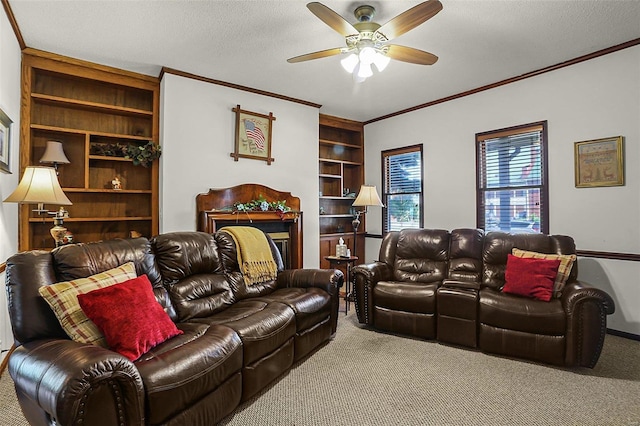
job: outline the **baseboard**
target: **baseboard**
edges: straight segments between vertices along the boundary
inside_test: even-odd
[[[637,341],[640,341],[640,335],[635,334],[616,330],[611,329],[607,328],[607,333],[613,335]]]

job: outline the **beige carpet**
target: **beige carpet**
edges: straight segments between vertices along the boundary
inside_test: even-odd
[[[488,355],[475,351],[371,331],[360,327],[352,311],[347,317],[341,314],[336,338],[304,362],[300,363],[256,398],[242,405],[220,424],[227,425],[298,425],[521,425],[640,426],[640,342],[607,335],[603,353],[595,369],[569,370]],[[5,374],[0,382],[0,425],[26,425],[19,414],[9,375]]]

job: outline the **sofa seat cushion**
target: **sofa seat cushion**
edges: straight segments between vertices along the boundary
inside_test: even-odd
[[[182,411],[213,391],[242,368],[243,353],[241,340],[233,330],[226,326],[189,323],[178,323],[178,327],[184,333],[172,338],[152,349],[141,357],[135,364],[143,380],[147,399],[147,409],[146,413],[148,424],[163,424]]]
[[[294,311],[287,305],[277,302],[272,302],[261,300],[247,299],[236,303],[227,309],[207,318],[203,318],[193,321],[204,322],[211,324],[222,324],[236,331],[242,340],[244,355],[244,366],[248,365],[279,348],[296,334],[296,325]]]
[[[433,283],[408,282],[390,281],[379,281],[373,290],[373,301],[376,306],[392,310],[419,313],[431,314],[435,313],[436,305],[436,293],[439,282]]]
[[[480,291],[479,306],[479,319],[480,323],[499,328],[536,334],[561,336],[565,334],[566,328],[566,315],[559,299],[553,299],[548,302],[538,300],[500,292],[489,288],[486,288]]]
[[[290,307],[295,313],[297,331],[306,330],[320,323],[330,316],[331,300],[330,296],[326,291],[313,287],[311,288],[281,288],[270,294],[258,299],[273,302],[280,302]]]

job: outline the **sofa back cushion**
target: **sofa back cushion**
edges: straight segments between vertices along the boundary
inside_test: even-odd
[[[178,320],[183,321],[196,317],[204,317],[209,316],[231,305],[235,300],[225,273],[217,243],[214,235],[202,232],[173,232],[159,235],[153,238],[152,243],[156,257],[156,261],[171,300],[176,310]]]
[[[483,262],[482,285],[499,290],[504,286],[505,280],[505,272],[508,255],[512,253],[513,248],[541,253],[556,254],[575,254],[575,245],[572,238],[567,236],[563,236],[539,234],[511,234],[500,232],[490,232],[485,235],[482,257]],[[568,281],[574,280],[577,275],[577,268],[575,263]]]
[[[484,237],[484,231],[481,229],[453,229],[450,235],[449,263],[448,278],[453,280],[477,282],[480,282],[482,273],[482,256]]]
[[[28,251],[13,255],[7,261],[6,274],[6,287],[8,302],[8,307],[14,339],[17,345],[26,343],[33,340],[48,338],[68,338],[53,312],[43,297],[38,293],[41,286],[53,284],[58,281],[53,265],[53,258],[50,252],[42,251]]]
[[[448,267],[448,257],[450,238],[449,232],[445,230],[415,229],[403,229],[399,233],[394,265],[394,279],[398,281],[429,283],[440,281],[446,278]]]
[[[215,238],[219,248],[221,260],[232,290],[237,300],[266,295],[274,291],[277,287],[277,280],[273,280],[248,286],[245,283],[238,262],[238,254],[235,242],[229,233],[223,232],[216,232]],[[267,234],[267,238],[278,272],[283,270],[283,262],[279,250],[271,238]]]
[[[155,297],[171,317],[175,317],[175,311],[170,301],[166,290],[163,285],[161,275],[156,263],[150,241],[143,237],[132,239],[118,239],[96,242],[72,244],[60,247],[52,251],[53,260],[57,281],[69,281],[94,275],[130,262],[135,264],[137,276],[147,275],[153,287]]]
[[[400,235],[400,231],[389,231],[383,238],[380,249],[379,254],[378,260],[391,266],[393,266],[395,262],[398,240]]]

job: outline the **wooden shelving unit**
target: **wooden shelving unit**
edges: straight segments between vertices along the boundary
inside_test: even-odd
[[[96,147],[139,145],[152,141],[158,144],[159,120],[159,80],[155,78],[31,49],[24,49],[22,65],[21,157],[20,175],[28,165],[38,165],[48,140],[62,141],[64,152],[71,163],[59,166],[59,179],[61,186],[73,205],[66,207],[71,217],[64,220],[76,243],[128,237],[133,230],[147,237],[158,233],[158,161],[148,168],[134,165],[132,160],[121,157],[94,154]],[[31,212],[33,206],[25,205],[20,208],[19,250],[48,249],[55,246],[49,233],[52,223],[51,218],[44,218]],[[122,190],[112,190],[111,182],[117,176],[122,184]],[[54,211],[58,206],[45,206]]]
[[[319,139],[319,202],[321,212],[319,220],[320,226],[320,263],[323,268],[329,268],[329,262],[323,258],[335,254],[335,246],[342,237],[349,248],[353,251],[353,228],[351,223],[354,218],[352,204],[363,182],[364,176],[364,152],[363,123],[354,121],[320,114]],[[362,223],[359,229],[357,247],[359,253],[351,253],[364,259],[364,222],[361,216]]]

